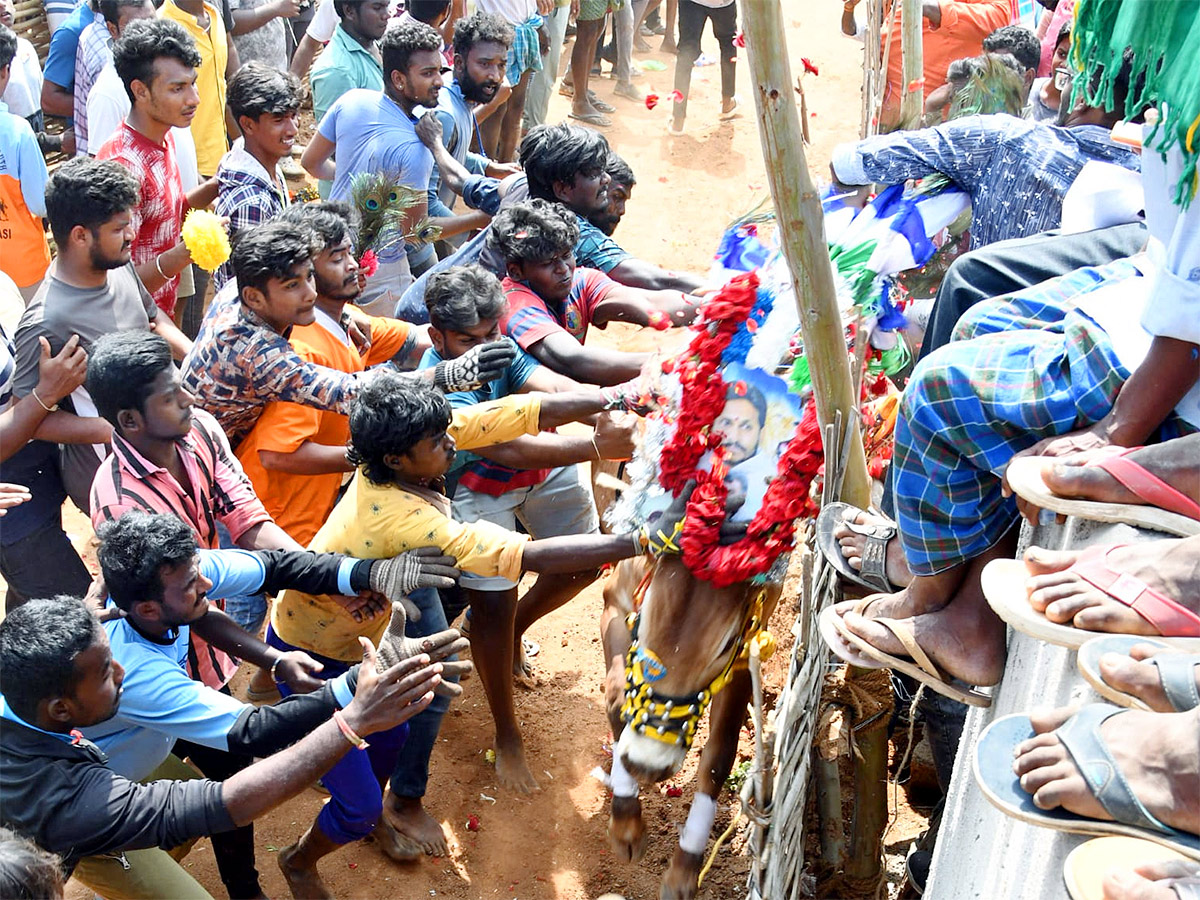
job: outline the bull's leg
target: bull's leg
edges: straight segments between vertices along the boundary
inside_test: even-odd
[[[659,900],[690,900],[696,896],[698,878],[716,811],[716,801],[735,760],[740,729],[747,716],[747,705],[751,696],[751,680],[748,671],[738,671],[727,686],[715,696],[711,709],[709,737],[701,755],[696,791],[686,824],[669,866],[662,879]]]
[[[645,851],[646,839],[637,782],[620,767],[616,746],[623,729],[620,710],[623,701],[625,681],[624,661],[631,642],[629,631],[625,623],[625,608],[630,600],[622,594],[627,593],[625,580],[616,575],[607,583],[604,592],[605,604],[601,619],[601,632],[606,662],[606,709],[613,735],[613,795],[608,832],[614,855],[621,861],[632,862],[641,858]]]

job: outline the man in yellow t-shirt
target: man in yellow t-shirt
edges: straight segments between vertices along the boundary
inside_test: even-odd
[[[158,11],[159,17],[176,21],[191,35],[202,58],[202,63],[197,69],[197,86],[200,102],[190,127],[195,144],[199,174],[206,179],[215,176],[220,161],[229,148],[228,136],[232,120],[226,113],[226,81],[240,68],[237,53],[229,40],[220,11],[203,0],[166,0]]]
[[[298,542],[307,546],[332,511],[345,476],[354,470],[345,453],[349,435],[348,417],[344,413],[292,403],[269,402],[252,430],[238,446],[237,455],[259,498],[279,526]],[[349,373],[362,372],[369,367],[394,361],[402,368],[415,368],[429,342],[421,328],[391,317],[370,317],[370,345],[358,347],[347,332],[346,309],[361,293],[358,264],[352,250],[347,205],[338,202],[322,201],[287,208],[275,218],[306,226],[316,233],[321,248],[312,259],[317,294],[314,324],[293,326],[288,339],[298,354],[308,362]]]
[[[642,533],[614,535],[588,534],[534,540],[485,521],[464,524],[451,518],[449,501],[439,489],[457,451],[504,442],[592,415],[607,408],[629,408],[638,392],[622,388],[513,396],[452,411],[443,393],[383,372],[364,384],[350,412],[350,461],[358,467],[348,489],[310,545],[310,550],[352,548],[362,558],[389,557],[409,547],[437,546],[464,571],[518,581],[522,572],[559,573],[591,569],[642,553],[647,543]],[[429,759],[448,701],[440,697],[410,724],[410,737],[401,751],[383,813],[415,856],[446,854],[446,844],[440,825],[422,807]],[[285,591],[276,603],[266,640],[275,647],[301,648],[331,660],[347,661],[360,656],[358,636],[379,637],[388,623],[385,617],[358,624],[328,597]],[[503,786],[527,790],[532,781],[519,734],[496,746],[496,773]],[[422,612],[421,620],[410,624],[410,638],[447,627],[439,600],[415,593],[411,598]],[[305,839],[319,846],[321,835]],[[306,853],[302,845],[291,858]],[[513,640],[511,619],[507,641]]]

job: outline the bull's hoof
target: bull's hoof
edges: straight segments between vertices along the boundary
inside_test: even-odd
[[[627,863],[636,862],[644,855],[646,847],[646,836],[640,801],[637,797],[621,797],[613,796],[612,801],[608,833],[613,852],[619,860]]]
[[[698,878],[703,862],[703,854],[693,854],[685,851],[677,845],[670,864],[663,876],[660,888],[660,900],[692,900],[696,897],[698,889]]]

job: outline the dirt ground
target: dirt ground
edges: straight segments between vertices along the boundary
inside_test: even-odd
[[[404,866],[391,863],[370,841],[346,847],[324,861],[321,871],[329,887],[340,898],[411,898],[583,900],[612,892],[630,900],[654,898],[691,798],[697,752],[671,784],[685,788],[682,797],[668,798],[666,790],[642,792],[649,835],[649,851],[637,866],[618,863],[607,846],[607,792],[589,773],[596,766],[608,767],[611,737],[603,710],[603,663],[599,640],[600,586],[597,582],[566,607],[536,624],[528,635],[542,644],[535,662],[541,686],[517,693],[516,704],[540,792],[520,797],[499,789],[485,755],[492,742],[492,725],[480,683],[474,677],[448,712],[433,759],[427,806],[452,836],[452,855]],[[639,256],[679,270],[705,271],[726,223],[753,207],[767,192],[748,63],[742,50],[738,58],[742,117],[718,123],[720,80],[716,64],[694,69],[686,135],[666,136],[674,57],[654,51],[637,58],[664,64],[664,71],[644,70],[638,85],[665,98],[656,109],[611,96],[614,82],[606,76],[592,87],[619,108],[606,134],[640,179],[616,238]],[[833,145],[858,135],[862,47],[839,34],[840,3],[783,0],[793,72],[801,69],[800,56],[809,57],[821,73],[805,80],[812,138],[808,159],[814,175],[824,175]],[[268,897],[285,898],[289,892],[272,857],[307,828],[325,797],[311,789],[257,822],[258,865]],[[718,855],[699,897],[718,900],[745,896],[744,832],[740,829]],[[902,813],[887,835],[893,896],[904,849],[923,825],[924,817],[910,811],[900,791]],[[772,629],[784,644],[766,672],[772,696],[784,680],[796,592],[789,590],[781,601]],[[645,349],[682,338],[617,326],[593,339],[629,349]],[[217,897],[224,897],[208,841],[201,841],[186,859],[184,866]],[[721,796],[714,835],[729,823],[732,794]],[[548,120],[563,120],[569,109],[566,99],[555,96]],[[75,513],[67,528],[85,542],[88,523]],[[719,51],[706,33],[703,50],[714,59]],[[478,817],[478,831],[465,827],[469,817]],[[749,755],[748,732],[743,732],[743,756]]]

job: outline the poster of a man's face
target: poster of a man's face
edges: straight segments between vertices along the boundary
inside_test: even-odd
[[[713,431],[721,435],[727,470],[726,484],[729,490],[728,513],[732,521],[748,521],[758,512],[770,483],[776,475],[780,445],[785,446],[794,433],[802,411],[799,397],[789,392],[785,381],[762,371],[730,363],[721,374],[728,386],[724,407],[714,421]]]

